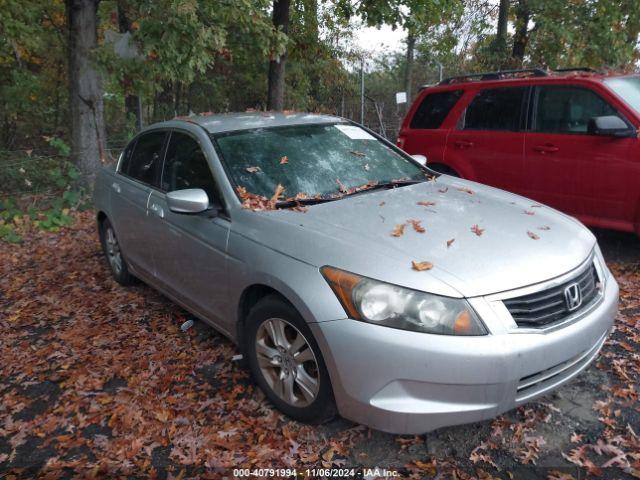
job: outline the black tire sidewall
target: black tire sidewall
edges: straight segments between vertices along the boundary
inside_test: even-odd
[[[281,411],[291,418],[307,423],[320,423],[333,417],[336,411],[330,379],[321,351],[311,331],[305,321],[292,305],[276,296],[269,296],[261,300],[251,309],[246,322],[247,333],[244,348],[250,370],[255,381],[272,403]],[[258,364],[255,342],[256,335],[260,325],[269,318],[280,318],[295,326],[304,336],[312,349],[318,364],[320,383],[319,392],[314,402],[305,407],[295,407],[286,403],[273,392],[265,380]]]

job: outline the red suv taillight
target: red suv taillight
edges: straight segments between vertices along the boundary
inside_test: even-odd
[[[403,149],[405,144],[405,140],[406,140],[404,136],[399,136],[397,139],[396,144],[399,148]]]

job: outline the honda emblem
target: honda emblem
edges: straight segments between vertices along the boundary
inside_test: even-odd
[[[575,310],[581,306],[582,302],[582,295],[580,287],[577,283],[573,283],[566,287],[564,291],[565,300],[567,307],[570,312]]]

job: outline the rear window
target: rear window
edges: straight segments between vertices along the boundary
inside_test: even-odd
[[[467,108],[464,118],[464,130],[473,130],[512,131],[520,130],[525,95],[529,87],[515,87],[513,88],[505,88],[489,89],[481,91],[473,100]]]
[[[416,111],[411,121],[410,128],[415,129],[436,129],[440,127],[451,110],[463,94],[463,90],[455,90],[453,91],[439,92],[430,94],[425,97]]]

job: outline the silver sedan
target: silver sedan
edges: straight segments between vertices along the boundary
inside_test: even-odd
[[[276,407],[291,417],[306,422],[322,422],[338,413],[349,419],[393,433],[422,433],[439,427],[487,419],[555,389],[580,373],[597,355],[612,326],[617,307],[618,286],[606,266],[593,235],[575,219],[516,195],[428,170],[423,159],[411,157],[368,130],[338,117],[307,114],[246,113],[195,117],[155,124],[138,134],[125,149],[116,167],[101,170],[94,190],[100,238],[114,278],[124,286],[139,278],[238,343],[256,382]]]

